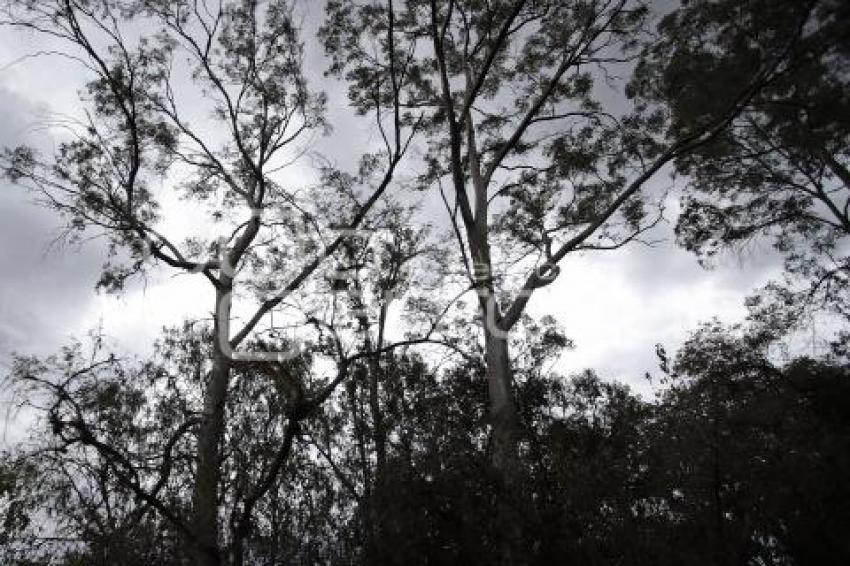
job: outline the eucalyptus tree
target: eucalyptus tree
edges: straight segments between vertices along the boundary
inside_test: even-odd
[[[724,249],[744,249],[754,242],[769,242],[785,259],[786,282],[771,284],[765,296],[753,298],[754,313],[766,331],[782,332],[800,320],[800,315],[821,309],[847,317],[849,313],[847,299],[848,265],[846,249],[850,227],[850,180],[848,142],[850,138],[850,51],[848,45],[850,14],[846,3],[832,0],[773,2],[750,0],[743,2],[705,1],[691,2],[665,19],[662,26],[663,39],[653,57],[675,59],[665,77],[654,85],[655,92],[669,104],[679,127],[687,128],[724,110],[716,104],[715,92],[694,86],[707,81],[728,89],[755,72],[765,61],[782,57],[789,60],[723,134],[677,161],[677,169],[689,179],[676,229],[679,243],[707,262]]]
[[[388,312],[395,298],[402,299],[415,276],[419,294],[427,270],[439,274],[439,256],[432,244],[422,248],[424,228],[406,228],[407,211],[394,205],[379,205],[363,225],[366,230],[348,239],[332,262],[335,268],[321,277],[320,299],[301,303],[306,320],[290,324],[313,327],[297,356],[276,361],[235,359],[225,407],[217,510],[222,526],[219,541],[225,561],[236,564],[259,561],[309,563],[331,560],[374,560],[375,532],[371,501],[383,501],[388,436],[383,421],[387,391],[400,387],[395,351],[429,343],[460,352],[458,345],[438,337],[439,317],[427,323],[430,331],[397,341],[387,333]],[[198,422],[214,345],[212,330],[200,321],[163,332],[153,355],[138,361],[109,349],[106,337],[95,336],[90,348],[80,343],[48,358],[17,356],[9,381],[21,402],[32,409],[35,422],[23,450],[10,455],[10,470],[30,470],[25,488],[9,489],[11,509],[4,510],[5,494],[0,492],[0,511],[9,517],[5,530],[16,542],[4,559],[24,562],[41,556],[39,549],[64,560],[78,559],[104,563],[185,562],[193,527],[183,519],[191,505],[196,445],[187,433]],[[246,348],[254,354],[290,350],[278,328],[250,341]]]
[[[638,239],[660,219],[652,210],[661,198],[643,189],[666,165],[716,137],[774,74],[780,60],[761,61],[745,80],[722,85],[723,95],[716,98],[717,114],[683,128],[671,121],[673,113],[646,96],[647,86],[665,70],[665,62],[645,50],[641,76],[631,84],[618,77],[629,74],[648,31],[649,7],[641,1],[413,1],[334,1],[329,2],[323,34],[334,72],[350,81],[349,97],[356,106],[374,101],[386,108],[414,108],[422,112],[426,139],[420,185],[441,196],[457,243],[457,273],[477,294],[477,313],[482,325],[492,436],[492,463],[504,489],[500,539],[505,564],[523,560],[518,505],[521,482],[517,436],[517,421],[508,338],[536,291],[558,279],[561,263],[570,253],[615,249]],[[399,74],[412,79],[404,88],[393,78]],[[636,97],[632,108],[627,98]]]
[[[83,109],[54,155],[41,155],[26,146],[5,151],[2,166],[8,179],[28,187],[42,204],[58,212],[65,221],[65,236],[71,240],[97,236],[105,237],[112,255],[100,278],[99,287],[119,293],[129,279],[147,274],[156,264],[197,275],[207,281],[213,292],[213,329],[199,415],[176,429],[182,436],[197,431],[190,520],[157,504],[149,486],[129,483],[134,494],[170,519],[193,544],[196,564],[218,564],[221,560],[219,509],[223,433],[226,426],[226,401],[236,365],[247,363],[262,373],[277,372],[280,354],[252,354],[238,350],[275,308],[297,302],[322,283],[318,274],[346,240],[347,232],[358,228],[389,186],[416,130],[416,117],[400,108],[394,115],[386,149],[365,156],[359,173],[340,185],[338,173],[327,169],[322,176],[324,199],[298,186],[287,166],[304,151],[309,138],[329,130],[324,117],[325,95],[312,90],[305,77],[297,16],[291,2],[181,2],[103,0],[4,2],[3,23],[45,38],[60,56],[80,64],[88,80],[79,98]],[[163,227],[175,211],[160,205],[167,191],[191,201],[199,216],[180,223],[199,226],[197,234],[181,242],[167,235]],[[344,362],[336,379],[298,399],[288,399],[301,414],[318,405],[347,374]],[[247,295],[245,324],[230,333],[232,297]],[[410,79],[393,70],[390,74],[399,86]],[[264,482],[275,479],[266,477],[256,486],[262,496]],[[367,114],[373,106],[366,102],[360,109]],[[242,509],[249,524],[251,506]]]

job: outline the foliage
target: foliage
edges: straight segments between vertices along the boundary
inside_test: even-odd
[[[849,225],[850,182],[848,144],[850,129],[848,15],[846,3],[829,0],[784,2],[701,0],[689,2],[665,18],[659,30],[663,38],[643,62],[644,80],[635,82],[670,108],[673,131],[693,129],[722,111],[722,103],[734,95],[735,84],[745,84],[767,68],[776,67],[775,73],[722,135],[677,160],[677,169],[689,179],[676,229],[678,242],[707,262],[726,248],[742,249],[766,240],[785,258],[785,280],[772,284],[751,301],[755,320],[781,334],[801,321],[803,315],[824,311],[846,318],[847,259],[845,253]],[[661,81],[653,64],[665,68]]]

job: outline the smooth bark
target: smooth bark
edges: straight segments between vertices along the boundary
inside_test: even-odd
[[[205,390],[203,412],[199,426],[195,480],[193,492],[192,527],[196,540],[193,546],[193,559],[196,566],[217,566],[221,564],[221,555],[219,545],[218,502],[218,489],[221,473],[221,443],[225,421],[225,406],[231,371],[231,362],[222,349],[219,338],[219,320],[226,320],[217,316],[214,325],[214,341],[212,370]],[[229,310],[228,297],[231,286],[225,282],[216,292],[216,313],[221,314],[221,309]]]
[[[491,462],[495,472],[498,489],[497,516],[497,526],[500,564],[507,565],[525,564],[527,554],[524,550],[522,527],[524,523],[520,508],[522,500],[522,482],[518,457],[517,435],[518,427],[513,388],[513,383],[507,338],[485,328],[486,377],[489,395],[489,411],[492,429],[491,438]]]

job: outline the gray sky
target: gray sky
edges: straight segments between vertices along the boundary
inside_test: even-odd
[[[693,256],[673,246],[671,224],[660,227],[654,236],[667,239],[654,247],[632,246],[616,251],[568,257],[557,282],[535,294],[531,304],[532,314],[551,314],[561,321],[577,348],[564,354],[558,367],[564,374],[590,367],[606,377],[620,379],[645,392],[644,372],[656,372],[655,344],[660,342],[672,352],[698,323],[715,316],[729,323],[744,318],[743,297],[777,273],[778,261],[767,247],[754,249],[742,258],[725,258],[710,272],[700,267]],[[11,352],[50,354],[73,336],[79,336],[100,323],[121,347],[139,351],[152,341],[161,325],[175,323],[187,316],[202,316],[211,302],[206,285],[191,276],[172,277],[164,272],[119,298],[99,296],[93,290],[106,252],[97,240],[76,249],[50,247],[59,222],[51,212],[34,207],[21,189],[2,183],[0,191],[0,362],[5,367]],[[16,62],[22,55],[44,47],[20,34],[4,32],[0,37],[0,145],[13,146],[24,142],[49,150],[58,131],[41,128],[47,115],[77,113],[76,91],[82,83],[82,73],[69,62],[51,57]],[[352,138],[366,144],[371,134],[368,124],[353,120],[345,107],[344,92],[332,92],[329,116],[336,129],[322,148],[351,148]],[[315,52],[308,59],[315,66]]]

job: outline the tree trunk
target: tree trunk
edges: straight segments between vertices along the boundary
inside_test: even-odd
[[[522,526],[523,519],[520,507],[522,501],[520,472],[517,449],[517,420],[507,339],[497,329],[489,328],[485,323],[485,341],[486,373],[489,395],[489,412],[492,425],[491,444],[491,462],[497,482],[497,527],[499,563],[506,566],[527,563],[527,555],[523,546]]]
[[[213,366],[204,395],[203,413],[199,428],[195,480],[193,492],[193,507],[192,526],[195,537],[193,552],[193,559],[196,566],[219,566],[221,562],[221,555],[219,547],[218,508],[218,489],[221,472],[221,455],[220,451],[225,417],[225,405],[231,370],[231,363],[222,347],[221,340],[226,339],[229,333],[220,333],[222,321],[229,321],[229,286],[217,289],[216,300],[216,316],[214,326]]]

